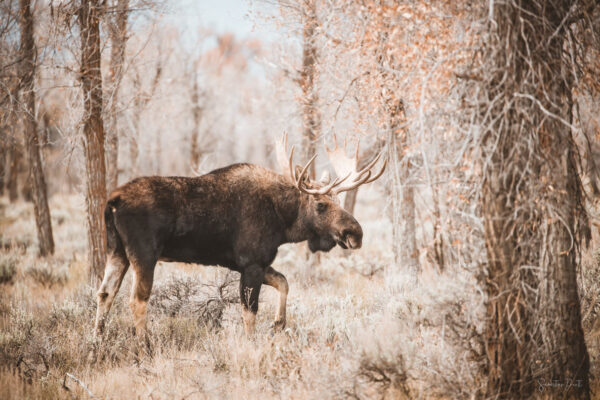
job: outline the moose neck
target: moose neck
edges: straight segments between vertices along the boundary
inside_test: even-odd
[[[284,237],[284,243],[292,243],[301,242],[309,238],[310,231],[307,225],[305,211],[309,200],[307,195],[301,192],[296,188],[291,185],[286,185],[281,196],[280,195],[275,203],[277,212],[281,218],[285,228]]]

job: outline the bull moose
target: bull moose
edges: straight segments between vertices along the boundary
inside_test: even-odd
[[[130,303],[136,334],[146,337],[146,322],[147,304],[151,293],[155,266],[158,260],[223,266],[240,273],[240,295],[245,332],[249,334],[253,332],[261,285],[266,284],[279,291],[279,305],[272,327],[279,330],[285,327],[288,284],[285,276],[271,267],[279,246],[285,243],[308,241],[308,247],[313,252],[330,250],[337,244],[345,249],[361,248],[363,231],[356,219],[339,205],[337,194],[373,181],[381,176],[386,166],[387,160],[376,174],[372,170],[381,156],[381,152],[360,171],[357,167],[358,144],[354,158],[346,157],[345,150],[336,144],[334,149],[326,148],[337,175],[335,180],[314,181],[308,178],[307,172],[316,155],[312,157],[304,167],[293,167],[293,145],[288,157],[286,134],[277,143],[276,150],[277,158],[283,170],[283,175],[253,164],[234,164],[197,177],[139,177],[117,188],[110,194],[105,210],[108,255],[103,280],[97,295],[96,335],[102,335],[105,319],[130,263],[134,273]]]

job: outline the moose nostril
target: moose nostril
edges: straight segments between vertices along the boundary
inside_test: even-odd
[[[362,232],[359,228],[359,230],[348,229],[344,229],[342,232],[342,237],[345,238],[349,235],[351,235],[355,237],[360,238],[362,237]]]

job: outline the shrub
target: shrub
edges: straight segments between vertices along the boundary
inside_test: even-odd
[[[24,254],[30,245],[29,241],[25,240],[15,239],[8,239],[0,236],[0,250],[17,252],[21,254]]]
[[[48,288],[55,286],[63,286],[68,280],[68,275],[65,268],[51,265],[45,262],[28,267],[25,271],[25,274],[30,277],[36,282],[41,285]]]
[[[391,398],[402,398],[411,399],[410,392],[408,385],[408,376],[403,357],[399,354],[394,357],[385,356],[380,353],[375,355],[371,354],[363,354],[357,373],[358,378],[374,386],[382,398],[390,397]]]
[[[227,273],[223,278],[211,283],[204,283],[193,277],[173,277],[161,285],[157,286],[154,290],[150,302],[150,309],[171,317],[185,317],[196,318],[199,324],[212,328],[220,328],[225,307],[230,304],[238,302],[237,285],[237,280],[232,273]]]
[[[0,368],[7,367],[11,370],[16,370],[27,382],[47,376],[52,371],[60,376],[69,371],[78,370],[93,363],[98,366],[118,363],[124,360],[132,360],[131,347],[130,320],[122,317],[124,309],[123,304],[115,304],[118,313],[109,322],[107,331],[103,343],[97,343],[90,334],[95,313],[94,291],[87,288],[61,304],[53,304],[49,311],[41,314],[29,312],[19,307],[12,308],[8,319],[9,323],[0,329]]]
[[[0,284],[6,284],[12,282],[16,274],[16,269],[17,259],[13,255],[7,254],[2,254],[0,257]]]

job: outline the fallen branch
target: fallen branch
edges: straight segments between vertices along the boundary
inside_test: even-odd
[[[63,384],[64,387],[67,388],[66,385],[66,377],[67,377],[73,380],[77,383],[87,392],[90,397],[90,398],[95,399],[95,397],[93,394],[82,381],[73,375],[69,373],[66,373],[65,381]]]

